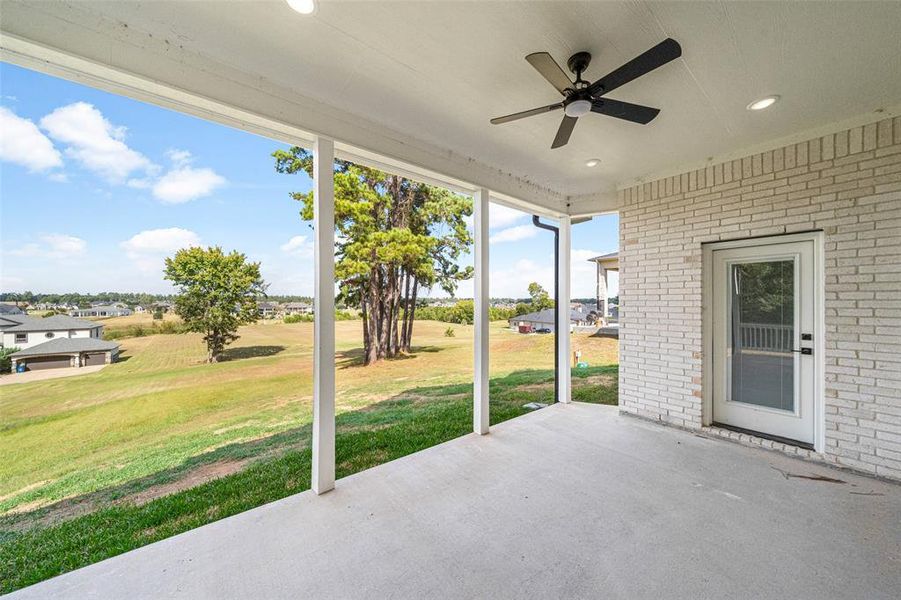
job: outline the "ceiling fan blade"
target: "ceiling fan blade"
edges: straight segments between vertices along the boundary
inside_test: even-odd
[[[525,59],[547,80],[561,93],[568,88],[573,88],[573,83],[569,77],[551,56],[548,52],[539,52],[527,55]]]
[[[489,121],[493,124],[501,124],[532,116],[541,114],[555,110],[563,107],[563,102],[546,106],[495,118],[494,118]]]
[[[681,46],[674,39],[668,38],[667,39],[598,80],[591,84],[588,89],[592,96],[605,94],[665,64],[681,56]]]
[[[613,117],[641,124],[647,124],[659,114],[660,109],[643,106],[606,98],[604,98],[593,101],[591,111]]]
[[[578,118],[576,117],[564,116],[551,147],[553,149],[561,147],[567,144]]]

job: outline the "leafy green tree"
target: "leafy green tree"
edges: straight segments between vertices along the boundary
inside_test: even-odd
[[[545,309],[554,307],[554,301],[549,296],[548,292],[540,285],[536,282],[531,282],[528,287],[528,292],[531,299],[531,305],[532,311],[539,311]]]
[[[177,251],[175,255],[165,260],[165,278],[173,283],[179,291],[175,301],[175,311],[183,320],[188,331],[202,333],[208,352],[208,363],[217,362],[226,345],[238,339],[238,326],[255,322],[259,316],[257,303],[259,298],[265,295],[266,285],[261,277],[259,263],[248,262],[244,254],[234,251],[226,255],[220,247],[201,248],[192,247]]]
[[[514,316],[524,315],[533,312],[532,305],[524,302],[520,302],[515,305],[514,312]]]
[[[473,213],[471,199],[448,191],[345,161],[335,161],[335,218],[339,241],[336,251],[336,276],[340,289],[339,302],[360,309],[363,324],[364,365],[410,351],[419,289],[437,286],[452,295],[459,281],[472,277],[472,267],[460,268],[456,261],[472,242],[465,219]],[[295,147],[287,151],[279,150],[274,153],[276,172],[290,174],[303,171],[312,177],[312,154],[303,148]],[[313,220],[313,191],[305,193],[292,193],[292,197],[302,203],[301,218],[306,221]]]
[[[9,373],[11,370],[11,364],[12,362],[11,355],[20,350],[20,347],[12,347],[6,348],[0,347],[0,373]]]

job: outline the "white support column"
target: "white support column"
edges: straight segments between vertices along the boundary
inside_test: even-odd
[[[606,268],[602,268],[602,276],[598,281],[602,313],[601,317],[603,326],[606,326],[608,317],[609,307],[609,302],[608,298],[609,294],[608,287],[608,271]]]
[[[563,216],[559,220],[558,285],[558,303],[556,307],[560,329],[556,336],[558,347],[558,366],[559,376],[557,384],[559,402],[568,404],[571,400],[571,375],[570,312],[571,230],[571,220],[569,216]]]
[[[474,374],[473,415],[474,433],[486,435],[489,431],[489,190],[480,188],[474,196]]]
[[[314,182],[314,233],[315,237],[314,316],[314,368],[312,462],[312,488],[318,495],[333,490],[335,483],[335,265],[334,246],[335,242],[334,185],[334,141],[326,138],[317,138],[314,147],[313,176]]]

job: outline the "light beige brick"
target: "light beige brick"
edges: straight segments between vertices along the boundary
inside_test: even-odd
[[[620,383],[622,410],[682,427],[701,428],[701,373],[703,358],[701,328],[701,243],[815,229],[825,230],[826,316],[825,394],[826,440],[824,460],[901,480],[901,241],[901,122],[897,117],[701,169],[620,192],[622,329]],[[808,451],[783,444],[782,451],[810,455]],[[756,436],[745,436],[741,443],[762,444]]]

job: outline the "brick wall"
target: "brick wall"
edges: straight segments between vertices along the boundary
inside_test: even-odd
[[[698,429],[702,423],[702,243],[812,230],[825,231],[825,406],[826,460],[892,478],[901,479],[901,118],[896,117],[622,190],[619,196],[621,239],[620,260],[621,328],[620,404],[624,411],[685,427]]]

